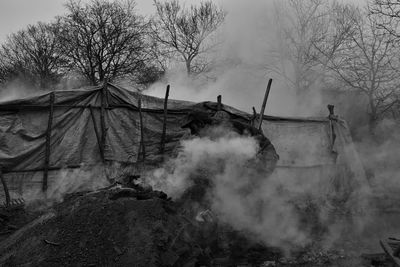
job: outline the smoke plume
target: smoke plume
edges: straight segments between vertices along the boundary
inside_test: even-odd
[[[76,192],[89,191],[94,191],[110,185],[106,171],[104,166],[92,166],[90,167],[82,165],[80,169],[66,169],[49,173],[49,181],[50,181],[48,190],[44,193],[41,187],[30,188],[23,193],[23,197],[27,203],[35,205],[38,204],[48,207],[55,203],[62,202],[67,194]],[[38,174],[42,176],[42,173]],[[41,201],[45,199],[45,202]],[[36,203],[38,201],[41,203]]]
[[[258,144],[252,137],[241,136],[224,129],[217,127],[207,129],[208,135],[183,141],[177,157],[171,159],[162,167],[148,173],[145,178],[147,183],[151,184],[154,188],[164,191],[176,200],[188,197],[184,194],[193,188],[205,186],[199,180],[209,180],[211,185],[206,187],[204,202],[199,205],[203,209],[210,209],[216,214],[218,221],[229,225],[238,231],[246,232],[248,236],[267,245],[279,247],[288,252],[295,247],[308,245],[319,235],[318,239],[324,243],[326,247],[330,247],[354,222],[346,221],[334,215],[336,209],[343,207],[347,208],[346,212],[351,212],[360,207],[362,199],[352,200],[351,207],[346,204],[335,206],[334,200],[337,196],[333,194],[332,181],[325,179],[326,175],[302,178],[277,170],[270,175],[256,168],[252,163],[257,156]],[[267,161],[261,164],[272,164]],[[355,226],[362,229],[361,225]]]

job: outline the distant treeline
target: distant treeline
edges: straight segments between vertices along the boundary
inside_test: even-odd
[[[95,0],[85,4],[80,1],[70,1],[66,3],[66,14],[55,18],[54,22],[30,25],[26,28],[8,36],[7,40],[1,45],[0,54],[0,83],[6,83],[17,78],[39,88],[49,88],[67,78],[87,84],[95,85],[104,80],[114,81],[120,79],[130,80],[135,83],[144,84],[149,84],[160,78],[168,66],[170,60],[183,60],[188,74],[193,74],[206,70],[207,64],[200,58],[213,44],[204,42],[223,22],[226,13],[210,1],[188,8],[183,7],[178,1],[163,2],[155,1],[156,11],[155,15],[147,19],[136,12],[134,0],[120,1]]]

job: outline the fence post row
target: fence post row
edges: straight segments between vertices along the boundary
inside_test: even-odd
[[[49,167],[51,148],[51,137],[53,120],[54,108],[55,97],[55,93],[51,92],[49,95],[49,111],[48,124],[46,132],[45,153],[45,159],[43,176],[42,187],[42,191],[46,193],[48,186],[48,177]]]
[[[166,128],[168,111],[168,100],[170,88],[170,85],[167,85],[165,97],[164,102],[164,109],[163,124],[161,140],[160,153],[163,154],[164,154],[165,148]]]

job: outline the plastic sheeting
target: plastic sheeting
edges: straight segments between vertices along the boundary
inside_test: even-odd
[[[353,142],[346,122],[340,119],[330,121],[329,119],[312,120],[290,119],[276,119],[263,122],[263,130],[274,145],[280,157],[273,178],[279,180],[293,196],[301,196],[304,192],[312,193],[314,197],[324,199],[329,198],[339,200],[346,205],[346,210],[353,212],[365,209],[370,188],[366,178],[365,172]]]
[[[66,169],[72,165],[97,166],[103,161],[95,131],[95,124],[99,135],[102,133],[100,115],[103,95],[104,95],[105,129],[104,159],[108,162],[117,162],[123,164],[135,164],[139,158],[140,143],[143,138],[146,161],[150,162],[158,160],[162,133],[164,99],[147,96],[121,88],[108,83],[106,87],[92,87],[68,91],[55,91],[54,112],[50,142],[50,169]],[[46,143],[46,134],[49,117],[50,93],[39,96],[0,103],[0,165],[5,173],[12,195],[23,195],[27,188],[40,188],[45,159]],[[300,119],[271,117],[265,116],[262,130],[272,142],[280,157],[278,164],[280,171],[290,172],[292,176],[300,177],[307,176],[309,172],[320,173],[324,178],[327,169],[331,170],[339,160],[340,164],[354,163],[358,159],[347,128],[341,123],[333,122],[337,137],[334,148],[339,154],[339,158],[332,150],[331,128],[329,119]],[[165,151],[167,155],[173,152],[182,137],[187,134],[187,130],[181,128],[187,113],[194,109],[202,109],[211,112],[216,109],[216,103],[209,102],[197,103],[173,100],[168,100],[167,128],[165,142]],[[225,110],[235,117],[248,121],[252,116],[231,107],[224,106]],[[142,101],[143,135],[142,137],[138,108],[139,96]],[[356,171],[358,179],[364,180],[362,167],[358,160]],[[49,179],[50,186],[57,177],[59,171],[51,171]],[[93,124],[91,109],[95,120]],[[3,193],[0,189],[0,200]]]
[[[80,164],[94,164],[102,161],[98,142],[95,131],[95,123],[99,134],[102,135],[100,113],[102,87],[76,91],[75,95],[70,91],[55,91],[54,112],[50,142],[50,168],[55,168]],[[49,104],[50,94],[33,98],[4,103],[3,110],[7,107],[7,111],[0,111],[0,166],[7,172],[40,169],[44,167],[45,155],[46,132],[49,118]],[[125,90],[109,85],[107,89],[108,102],[105,106],[105,160],[112,161],[136,163],[139,146],[141,138],[141,133],[138,106],[138,93]],[[163,117],[162,110],[163,100],[146,96],[142,96],[144,140],[146,151],[146,158],[150,160],[157,154],[160,146]],[[175,114],[169,114],[167,120],[166,148],[171,148],[170,143],[175,142],[186,132],[180,128],[180,121],[186,115],[185,111],[192,105],[185,102],[169,101],[169,108],[175,110]],[[95,119],[94,125],[91,113],[91,108]]]

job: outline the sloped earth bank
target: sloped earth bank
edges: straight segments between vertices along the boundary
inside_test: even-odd
[[[0,266],[350,266],[386,266],[384,265],[371,265],[371,261],[363,261],[360,256],[363,249],[358,241],[350,238],[338,250],[324,251],[317,243],[293,253],[291,257],[283,257],[279,250],[254,243],[246,239],[246,234],[236,232],[224,225],[217,224],[211,220],[200,222],[185,212],[184,205],[171,201],[162,192],[150,191],[139,193],[131,188],[122,188],[119,186],[94,192],[82,192],[68,195],[63,202],[38,213],[36,218],[0,242]]]
[[[48,210],[46,214],[41,216],[0,243],[0,266],[198,266],[225,265],[233,261],[251,262],[255,265],[270,259],[275,260],[279,257],[276,252],[259,245],[249,243],[241,237],[229,231],[222,236],[217,235],[217,225],[213,223],[199,222],[180,214],[177,204],[167,199],[165,195],[159,193],[144,197],[134,197],[128,194],[116,194],[116,190],[112,189],[94,192],[77,193],[70,195],[61,203]],[[221,241],[229,235],[230,242]]]

